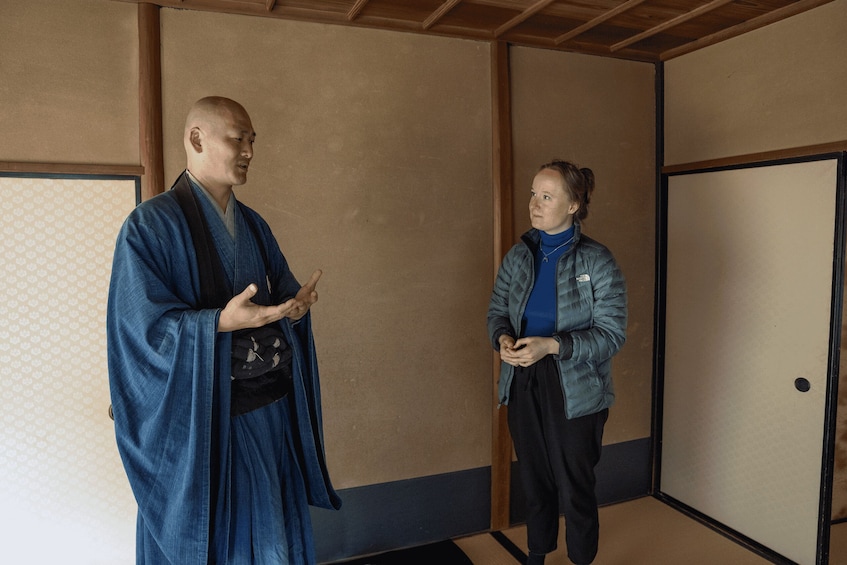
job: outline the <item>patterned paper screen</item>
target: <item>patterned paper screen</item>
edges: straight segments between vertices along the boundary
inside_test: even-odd
[[[3,540],[0,561],[10,563],[133,564],[135,505],[116,450],[112,423],[108,416],[109,399],[105,347],[105,311],[115,234],[136,201],[135,179],[71,178],[27,178],[0,176],[0,393],[0,528]]]

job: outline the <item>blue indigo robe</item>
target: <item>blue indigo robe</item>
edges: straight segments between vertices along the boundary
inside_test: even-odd
[[[119,232],[114,255],[107,311],[107,346],[110,389],[118,448],[138,506],[137,562],[154,564],[262,563],[312,563],[314,559],[308,514],[300,531],[289,531],[284,517],[266,513],[302,513],[306,503],[325,508],[340,508],[340,501],[329,480],[324,457],[318,369],[309,313],[296,323],[284,318],[279,325],[292,349],[293,392],[281,401],[241,416],[230,418],[231,378],[231,333],[217,333],[219,309],[200,309],[200,281],[194,245],[184,216],[172,189],[141,204],[130,214]],[[294,296],[300,288],[266,223],[256,212],[238,202],[234,241],[206,198],[199,198],[234,296],[253,282],[260,288],[253,302],[276,305]],[[252,456],[272,471],[260,473],[248,487],[240,482]],[[256,548],[271,547],[267,555],[233,559],[245,537]],[[244,533],[245,506],[251,499],[266,505]],[[247,214],[257,227],[269,260],[269,278],[255,237],[247,224]],[[294,504],[296,508],[279,508],[280,504]],[[176,183],[189,181],[184,173]],[[262,453],[275,448],[280,453]]]

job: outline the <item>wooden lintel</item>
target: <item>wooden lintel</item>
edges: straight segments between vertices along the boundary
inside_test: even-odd
[[[847,152],[847,140],[833,142],[785,149],[767,151],[714,159],[666,166],[662,167],[662,174],[671,174],[755,163],[834,153]]]
[[[140,177],[145,173],[142,165],[113,165],[78,163],[60,163],[0,161],[0,173],[12,173],[62,175],[91,175],[114,176],[133,176]]]

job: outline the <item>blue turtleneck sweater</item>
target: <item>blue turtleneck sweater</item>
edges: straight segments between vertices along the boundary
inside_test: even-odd
[[[567,230],[558,234],[550,235],[543,231],[539,231],[541,237],[539,249],[536,253],[535,268],[535,283],[527,303],[523,318],[523,326],[522,337],[534,336],[549,337],[555,334],[556,328],[556,268],[558,260],[572,245],[575,229],[573,225]]]

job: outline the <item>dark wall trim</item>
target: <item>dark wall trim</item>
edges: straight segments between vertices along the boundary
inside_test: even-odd
[[[318,562],[328,562],[425,544],[488,530],[490,519],[490,466],[476,469],[340,490],[344,506],[338,511],[311,508],[311,512],[315,533]]]
[[[703,161],[670,165],[662,167],[662,172],[669,175],[686,172],[723,169],[727,169],[742,166],[742,167],[757,163],[782,161],[805,157],[817,158],[818,156],[827,154],[847,152],[847,139],[834,142],[775,150],[734,156]]]
[[[379,553],[488,531],[490,520],[490,466],[468,470],[341,490],[343,505],[340,512],[311,508],[318,561],[323,563]],[[599,504],[605,505],[646,496],[650,486],[650,438],[636,440],[604,446],[597,472]],[[510,515],[513,524],[523,523],[525,502],[519,482],[519,471],[514,467],[512,474]]]

